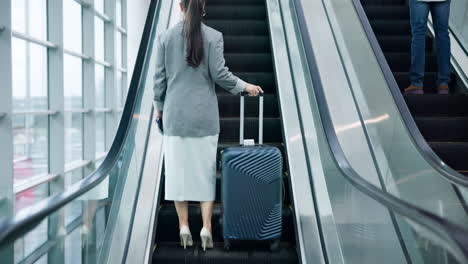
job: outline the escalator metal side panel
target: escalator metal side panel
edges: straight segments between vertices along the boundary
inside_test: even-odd
[[[301,263],[325,263],[323,251],[320,239],[320,233],[316,215],[308,167],[297,106],[296,98],[292,92],[294,87],[287,49],[284,28],[279,0],[267,1],[267,9],[270,33],[271,35],[274,64],[277,81],[279,100],[283,125],[284,139],[286,147],[287,159],[290,176],[292,198],[294,207],[294,211],[297,242]]]
[[[125,263],[128,255],[129,243],[134,232],[138,235],[138,231],[133,229],[134,220],[139,221],[143,220],[142,210],[136,210],[139,199],[143,195],[151,196],[151,191],[140,188],[147,185],[149,180],[157,180],[158,177],[149,178],[145,173],[148,166],[144,167],[147,154],[154,154],[154,148],[161,150],[162,143],[162,139],[160,135],[154,136],[154,129],[152,130],[153,107],[152,96],[152,69],[151,65],[154,65],[153,51],[155,44],[150,49],[143,74],[147,78],[142,78],[140,85],[145,89],[140,89],[142,94],[138,95],[141,99],[141,103],[140,108],[146,110],[141,111],[135,118],[141,121],[142,124],[135,127],[135,131],[134,138],[127,139],[133,142],[135,151],[129,165],[129,170],[136,170],[140,171],[139,177],[127,177],[126,181],[123,185],[119,202],[111,208],[109,225],[104,236],[103,248],[99,257],[99,263]],[[170,19],[170,11],[172,7],[173,0],[169,1],[159,1],[157,8],[156,17],[154,26],[155,30],[153,38],[150,42],[152,44],[156,36],[167,29]],[[160,153],[159,156],[153,157],[157,160],[152,165],[160,168]],[[146,242],[140,239],[139,244],[141,248],[146,249],[141,243]],[[146,197],[151,201],[157,198],[155,197]],[[137,252],[132,252],[131,258],[133,258]],[[136,225],[143,228],[143,225]],[[144,259],[144,255],[139,257]],[[147,218],[145,222],[149,223]]]
[[[302,127],[302,131],[309,164],[311,177],[313,178],[313,191],[316,202],[316,213],[320,221],[321,237],[326,257],[328,263],[345,263],[334,215],[330,195],[327,186],[322,158],[320,152],[316,124],[309,99],[308,94],[310,88],[310,76],[308,75],[307,64],[302,46],[302,39],[298,31],[299,27],[295,8],[294,1],[290,0],[281,0],[281,9],[283,13],[283,22],[285,26],[285,32],[290,60],[291,69],[295,69],[292,74],[293,78],[297,103]]]

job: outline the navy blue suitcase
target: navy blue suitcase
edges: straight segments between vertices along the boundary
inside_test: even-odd
[[[222,152],[222,191],[223,213],[222,219],[224,243],[225,248],[229,249],[232,240],[271,240],[271,250],[278,250],[282,229],[282,197],[283,185],[282,178],[283,172],[282,155],[279,148],[263,145],[263,95],[260,96],[259,139],[259,145],[244,146],[244,95],[241,96],[240,146],[228,147]]]

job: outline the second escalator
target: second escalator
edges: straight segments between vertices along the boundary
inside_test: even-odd
[[[422,134],[439,157],[451,167],[459,172],[468,176],[468,163],[466,159],[468,155],[468,134],[464,131],[468,131],[468,96],[461,80],[456,74],[451,74],[450,93],[446,95],[438,94],[436,85],[438,68],[436,42],[428,33],[426,39],[426,70],[424,84],[424,95],[404,95],[407,104]],[[408,1],[402,0],[361,0],[362,4],[395,78],[402,92],[410,84],[409,73],[411,58],[411,36],[410,13]]]

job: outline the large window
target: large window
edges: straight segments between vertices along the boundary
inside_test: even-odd
[[[47,47],[32,41],[26,37],[40,41],[47,41],[47,31],[46,0],[19,0],[12,2],[12,25],[15,35],[12,39],[12,94],[13,148],[14,152],[13,163],[13,181],[16,186],[23,186],[37,177],[46,177],[49,172],[49,157],[48,148],[49,140],[48,135],[49,131],[48,72]],[[43,189],[32,185],[31,189],[17,188],[15,210],[17,211],[49,195]]]
[[[85,177],[101,164],[111,144],[126,97],[128,83],[127,58],[126,0],[0,0],[0,15],[11,7],[11,23],[0,24],[11,30],[11,44],[7,48],[9,54],[11,48],[11,86],[9,82],[0,89],[9,89],[11,97],[3,98],[11,108],[7,113],[0,112],[0,118],[11,114],[11,141],[7,161],[14,163],[11,175],[1,175],[14,181],[6,181],[6,189],[13,190],[14,196],[10,214],[14,215],[38,202],[71,186]],[[47,219],[21,239],[15,241],[14,252],[15,263],[47,263],[52,255],[46,250],[49,240],[64,235],[65,251],[61,263],[82,263],[81,258],[83,225],[91,225],[84,220],[85,204],[90,203],[84,198],[71,204],[55,219]],[[105,225],[106,213],[105,202],[99,201],[93,225]]]

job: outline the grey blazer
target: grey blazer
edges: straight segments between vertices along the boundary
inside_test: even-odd
[[[199,67],[195,68],[189,66],[186,61],[186,41],[183,35],[183,21],[172,28],[160,35],[157,40],[156,57],[156,72],[154,78],[154,101],[157,109],[163,112],[164,134],[170,136],[193,137],[201,137],[219,134],[219,117],[217,97],[215,91],[215,83],[233,94],[237,94],[245,90],[246,83],[231,73],[225,65],[223,37],[221,33],[203,24],[202,30],[204,45],[204,57]]]

